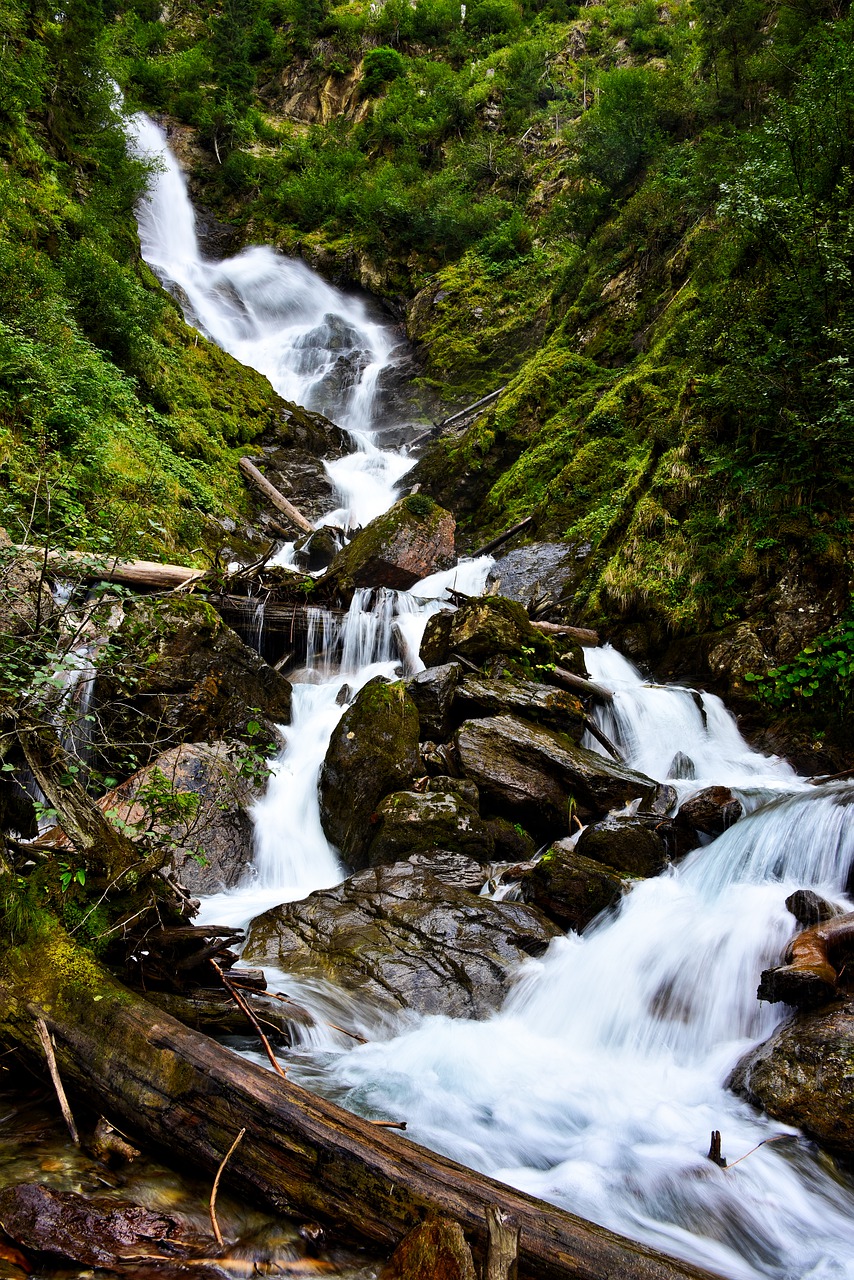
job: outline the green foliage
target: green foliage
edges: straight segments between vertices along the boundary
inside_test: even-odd
[[[397,50],[382,46],[368,51],[363,59],[362,68],[362,91],[365,96],[375,96],[388,84],[405,73],[405,61]]]
[[[778,710],[805,709],[832,722],[841,721],[850,713],[854,704],[854,606],[839,624],[804,648],[793,661],[770,669],[763,675],[748,673],[745,678],[752,683],[755,694],[761,701]]]

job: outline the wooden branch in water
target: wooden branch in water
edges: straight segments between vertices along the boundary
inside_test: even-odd
[[[239,460],[239,466],[244,475],[260,492],[300,530],[307,533],[315,532],[313,526],[299,511],[258,469],[248,458],[244,457]]]
[[[607,704],[613,702],[613,693],[603,686],[559,667],[556,667],[545,675],[547,681],[574,692],[587,696],[596,701]]]
[[[620,763],[624,762],[616,746],[599,727],[591,717],[585,717],[585,728],[616,761]]]
[[[595,630],[548,622],[544,621],[532,620],[532,625],[539,630],[548,635],[564,636],[569,639],[573,640],[583,646],[596,647],[600,644],[599,634]]]
[[[487,1210],[493,1206],[521,1229],[518,1271],[521,1280],[600,1280],[603,1276],[640,1280],[708,1280],[707,1272],[613,1233],[433,1153],[279,1077],[179,1023],[117,983],[92,956],[79,950],[58,925],[40,924],[39,932],[0,953],[0,1038],[38,1052],[33,1016],[42,1016],[53,1032],[57,1058],[67,1084],[73,1081],[113,1123],[166,1150],[172,1158],[214,1173],[238,1130],[247,1130],[222,1176],[239,1191],[270,1204],[279,1211],[306,1214],[389,1250],[431,1212],[455,1219],[482,1255],[488,1244]]]
[[[51,1078],[65,1123],[74,1146],[80,1147],[80,1139],[60,1076],[55,1055],[47,1027],[43,1019],[39,1017],[36,1021],[36,1029],[44,1052]]]

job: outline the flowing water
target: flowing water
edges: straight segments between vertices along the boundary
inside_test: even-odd
[[[752,752],[718,698],[647,683],[620,655],[607,648],[587,652],[590,674],[616,692],[613,706],[596,714],[633,766],[676,787],[680,798],[709,784],[730,784],[743,800],[749,816],[672,871],[641,884],[584,932],[557,940],[543,959],[528,963],[504,1008],[483,1023],[434,1016],[379,1022],[340,993],[271,973],[272,984],[359,1026],[370,1041],[361,1046],[330,1033],[309,1035],[290,1063],[291,1076],[359,1111],[406,1119],[412,1139],[605,1225],[732,1276],[854,1277],[854,1188],[798,1134],[757,1114],[723,1087],[743,1050],[768,1035],[784,1014],[754,998],[760,971],[777,958],[794,927],[784,900],[795,888],[810,887],[840,902],[854,853],[854,786],[808,787],[784,762]],[[183,179],[153,125],[137,118],[138,148],[164,158],[164,168],[139,216],[145,257],[183,299],[189,318],[234,354],[266,372],[281,393],[322,408],[324,383],[342,324],[357,332],[363,372],[348,394],[344,417],[377,484],[366,510],[388,505],[407,460],[399,454],[383,461],[370,435],[372,386],[391,345],[381,325],[305,268],[258,247],[220,264],[201,259]],[[409,593],[359,593],[344,624],[318,612],[305,669],[296,677],[293,720],[265,797],[256,806],[257,870],[241,887],[203,903],[203,920],[243,924],[263,909],[340,881],[345,871],[320,829],[316,781],[331,730],[359,687],[374,675],[418,669],[417,649],[426,620],[453,577],[462,591],[482,590],[490,562],[484,559],[419,584]],[[712,1129],[721,1129],[729,1162],[774,1137],[735,1168],[720,1169],[704,1157]],[[359,487],[341,481],[342,503],[359,510]]]

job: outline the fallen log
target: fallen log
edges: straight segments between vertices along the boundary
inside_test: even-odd
[[[245,477],[280,511],[300,530],[307,533],[314,533],[314,528],[308,520],[302,514],[254,465],[248,458],[244,457],[239,460],[239,466]]]
[[[223,1176],[234,1188],[283,1212],[312,1217],[389,1250],[432,1211],[459,1222],[481,1258],[488,1244],[487,1212],[492,1208],[520,1229],[519,1274],[521,1280],[597,1280],[606,1276],[635,1280],[708,1280],[708,1273],[622,1237],[432,1153],[278,1077],[181,1024],[121,986],[90,954],[80,949],[59,926],[42,917],[28,938],[0,954],[0,1037],[38,1055],[36,1019],[42,1016],[52,1034],[62,1078],[76,1085],[112,1123],[213,1174],[243,1128],[246,1136],[231,1156]]]
[[[508,529],[477,550],[471,553],[471,559],[475,559],[488,554],[511,539],[514,535],[522,531],[533,523],[533,517],[529,516]]]
[[[94,553],[69,550],[19,547],[23,554],[36,556],[59,570],[60,576],[81,581],[112,583],[155,590],[173,590],[180,587],[186,587],[206,577],[206,571],[186,566],[142,560],[127,561]]]
[[[532,625],[539,630],[550,635],[562,636],[575,641],[583,646],[598,647],[600,641],[599,634],[594,630],[586,628],[580,628],[567,625],[552,623],[545,621],[532,620]]]
[[[596,701],[607,704],[613,702],[613,693],[603,686],[559,667],[555,667],[552,671],[547,672],[546,677],[547,682],[555,684],[574,692],[587,696]]]
[[[435,423],[428,429],[408,442],[408,447],[412,448],[427,440],[434,439],[438,436],[444,427],[462,419],[475,410],[484,407],[496,399],[507,389],[505,385],[490,393],[480,399],[440,421]]]

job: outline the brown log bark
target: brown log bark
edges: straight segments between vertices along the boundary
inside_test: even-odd
[[[47,558],[48,563],[59,569],[62,575],[84,581],[108,582],[154,590],[171,590],[189,585],[206,577],[205,571],[186,566],[141,560],[125,561],[108,557],[100,557],[93,553],[59,550],[44,551],[33,548],[31,554]]]
[[[595,630],[548,622],[532,620],[532,625],[539,630],[547,634],[566,637],[577,642],[582,646],[597,647],[600,642],[599,634]]]
[[[279,510],[300,530],[307,533],[315,532],[313,526],[299,511],[254,465],[249,459],[244,457],[239,460],[239,466],[245,477]]]
[[[246,1135],[228,1162],[224,1177],[241,1192],[261,1198],[279,1210],[318,1218],[384,1248],[392,1248],[431,1211],[458,1221],[482,1258],[487,1248],[487,1212],[492,1206],[520,1228],[519,1276],[526,1280],[600,1280],[604,1276],[639,1280],[708,1280],[708,1273],[619,1236],[432,1153],[278,1077],[182,1025],[122,987],[58,927],[41,921],[40,931],[0,956],[0,1037],[37,1053],[36,1019],[42,1016],[53,1034],[60,1070],[113,1122],[203,1169],[215,1172],[242,1128]]]
[[[596,701],[608,704],[613,701],[613,693],[601,685],[559,667],[556,667],[546,675],[547,681],[555,684],[574,692],[587,696]]]

